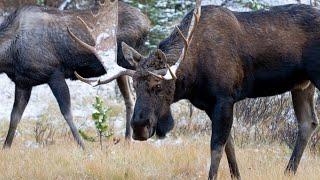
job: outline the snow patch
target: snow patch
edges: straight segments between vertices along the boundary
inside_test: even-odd
[[[69,3],[71,3],[71,0],[66,0],[57,8],[61,11],[64,10],[68,4]]]

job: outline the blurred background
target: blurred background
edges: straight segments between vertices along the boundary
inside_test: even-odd
[[[232,132],[237,145],[241,147],[253,145],[280,143],[292,150],[295,141],[297,130],[297,126],[291,103],[291,96],[289,92],[285,94],[266,98],[252,99],[248,99],[238,103],[235,108],[235,114]],[[30,101],[23,118],[23,122],[18,129],[18,138],[25,138],[25,144],[28,146],[35,146],[41,141],[49,141],[53,144],[57,137],[63,137],[72,141],[68,128],[59,111],[58,106],[47,85],[35,87]],[[94,126],[91,115],[94,110],[92,105],[95,101],[95,96],[100,96],[104,100],[107,107],[111,109],[110,118],[110,126],[113,130],[115,136],[124,136],[125,113],[123,100],[115,83],[95,88],[89,86],[79,82],[72,82],[68,82],[70,88],[73,104],[72,108],[75,116],[77,126],[82,130],[88,132],[93,131]],[[123,0],[127,3],[138,8],[149,17],[152,23],[152,28],[146,45],[149,50],[156,48],[158,43],[167,36],[169,35],[173,28],[194,5],[194,0]],[[177,138],[181,136],[189,136],[196,137],[205,134],[210,134],[211,127],[211,123],[204,113],[194,108],[191,108],[187,101],[182,101],[171,106],[176,122],[175,127],[169,138]],[[285,4],[302,3],[311,5],[316,7],[320,4],[320,0],[208,0],[204,0],[202,4],[212,4],[225,7],[235,11],[255,11],[263,9],[267,9],[272,6]],[[0,0],[0,9],[2,18],[6,16],[17,7],[26,4],[36,4],[46,6],[51,6],[64,9],[85,9],[93,6],[93,0]],[[8,128],[9,118],[14,96],[14,85],[3,73],[0,77],[0,142],[3,142]],[[309,144],[310,150],[316,154],[320,154],[320,131],[318,127]],[[35,140],[39,135],[39,128],[44,130],[46,134],[42,140]],[[317,109],[320,114],[320,99],[316,95]],[[26,138],[27,136],[36,138],[34,139]]]

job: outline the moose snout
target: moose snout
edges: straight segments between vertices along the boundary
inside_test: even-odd
[[[131,126],[133,130],[133,133],[132,138],[135,140],[145,141],[146,140],[151,136],[153,130],[152,129],[150,125],[150,119],[148,118],[144,118],[142,114],[140,112],[137,117],[136,115],[137,115],[135,112],[131,121]]]

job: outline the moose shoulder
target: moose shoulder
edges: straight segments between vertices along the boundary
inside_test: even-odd
[[[198,23],[193,24],[194,20],[193,11],[188,13],[171,35],[159,44],[159,49],[147,57],[142,56],[132,48],[123,43],[123,51],[127,60],[136,66],[136,71],[132,74],[137,95],[137,99],[131,124],[133,128],[133,138],[140,140],[146,140],[155,133],[163,135],[172,128],[172,121],[170,109],[171,104],[182,99],[189,99],[192,104],[205,111],[212,121],[211,154],[211,163],[209,179],[216,178],[222,152],[226,144],[228,145],[233,118],[233,107],[236,102],[246,98],[252,98],[264,96],[269,96],[291,91],[294,108],[299,125],[298,139],[286,171],[295,173],[306,145],[312,133],[319,123],[314,108],[314,85],[320,90],[320,11],[307,5],[286,5],[269,8],[270,10],[251,12],[233,12],[225,8],[214,6],[206,6],[196,8],[197,12],[201,11],[201,16]],[[229,163],[233,177],[240,178],[236,166],[235,158]]]

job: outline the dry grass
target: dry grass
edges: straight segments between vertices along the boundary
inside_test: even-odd
[[[209,138],[208,136],[191,140],[187,138],[182,139],[178,144],[171,140],[165,140],[161,142],[162,145],[152,142],[135,142],[128,144],[122,142],[116,145],[111,145],[102,152],[97,144],[87,144],[87,150],[83,151],[77,148],[73,142],[58,142],[54,145],[34,149],[25,147],[18,137],[11,150],[0,151],[0,170],[1,174],[0,179],[206,179],[209,166]],[[303,157],[297,175],[293,177],[287,177],[283,175],[283,171],[286,165],[290,152],[286,149],[279,146],[275,147],[267,146],[254,148],[237,149],[237,155],[241,173],[243,179],[319,179],[320,171],[320,158],[312,156],[307,152]],[[230,179],[229,171],[225,156],[224,155],[219,171],[219,179]]]

